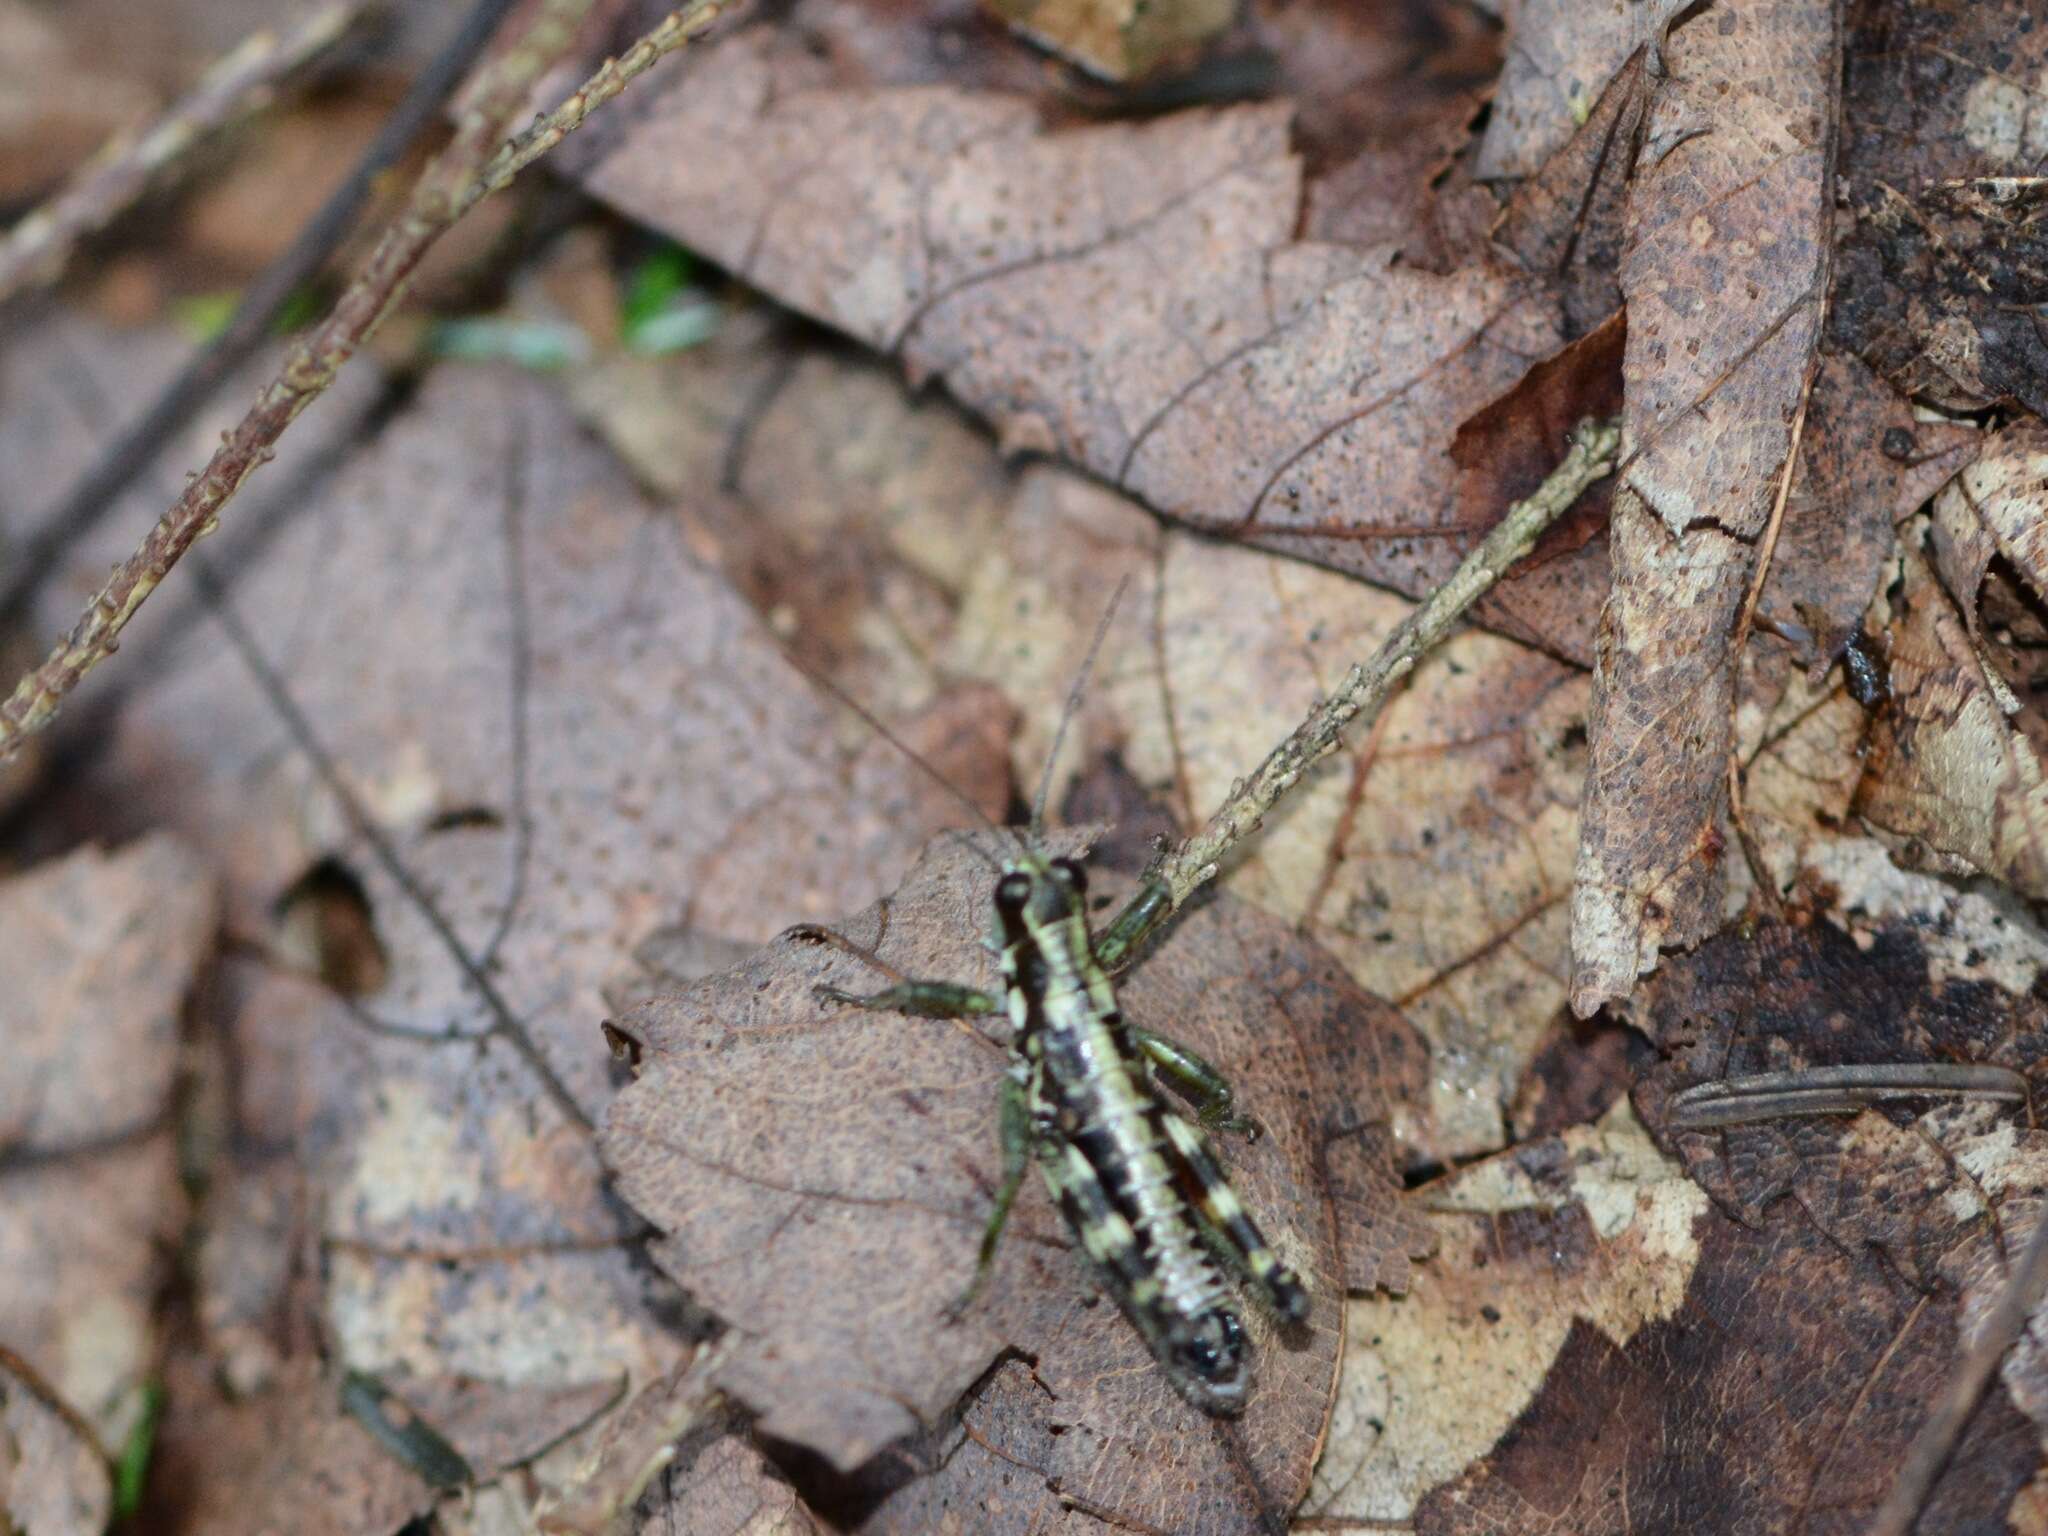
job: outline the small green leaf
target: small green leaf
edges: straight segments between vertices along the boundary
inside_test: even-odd
[[[695,263],[690,253],[670,242],[659,247],[633,267],[621,299],[620,318],[622,332],[629,335],[667,308],[691,286],[695,277]]]
[[[165,1399],[164,1390],[160,1383],[150,1382],[140,1387],[141,1401],[138,1416],[116,1459],[113,1471],[113,1518],[117,1523],[133,1517],[140,1509],[150,1461]]]

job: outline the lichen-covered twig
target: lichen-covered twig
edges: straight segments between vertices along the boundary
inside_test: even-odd
[[[1318,761],[1336,749],[1342,729],[1361,714],[1370,720],[1421,658],[1439,642],[1587,487],[1611,472],[1621,439],[1618,421],[1582,423],[1564,460],[1529,498],[1514,504],[1481,544],[1392,632],[1371,659],[1352,667],[1333,695],[1320,702],[1248,779],[1239,781],[1204,828],[1160,859],[1150,874],[1164,886],[1175,909],[1215,874],[1224,855],[1261,826],[1264,816]]]
[[[79,241],[102,228],[132,204],[154,180],[205,136],[267,103],[276,84],[342,38],[362,16],[367,0],[341,0],[320,6],[287,32],[257,31],[209,70],[194,89],[145,131],[120,133],[108,141],[49,202],[20,219],[0,240],[0,303],[29,287],[55,281]]]
[[[294,347],[276,376],[171,508],[92,599],[68,636],[0,702],[0,762],[52,719],[63,699],[93,666],[115,650],[123,627],[196,539],[216,526],[220,511],[253,472],[272,457],[277,438],[328,385],[380,322],[427,251],[470,208],[509,181],[663,56],[687,43],[742,0],[698,0],[677,9],[618,58],[610,60],[557,108],[508,142],[505,130],[542,74],[567,51],[594,0],[546,0],[519,38],[492,58],[464,93],[454,136],[421,175],[398,218],[388,227],[327,318]]]

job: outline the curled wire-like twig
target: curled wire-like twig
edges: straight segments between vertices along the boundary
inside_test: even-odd
[[[1673,1096],[1667,1123],[1672,1130],[1706,1130],[1811,1114],[1852,1113],[1887,1099],[1914,1096],[1956,1096],[2018,1101],[2026,1099],[2026,1079],[2015,1070],[1991,1065],[1930,1063],[1827,1066],[1738,1076],[1694,1085]]]

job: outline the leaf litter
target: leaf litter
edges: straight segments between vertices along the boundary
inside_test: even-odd
[[[524,1435],[471,1470],[542,1460],[437,1520],[468,1528],[583,1529],[622,1515],[813,1529],[1277,1529],[1305,1489],[1310,1524],[1406,1519],[1420,1530],[1619,1529],[1647,1517],[1854,1529],[2004,1283],[2039,1199],[2038,1148],[1997,1102],[1914,1101],[1701,1134],[1668,1128],[1669,1095],[1749,1070],[2035,1061],[2039,928],[2012,894],[2036,884],[2039,454],[2026,329],[2004,318],[2033,261],[2025,74],[1984,63],[2014,28],[2010,7],[1890,26],[1875,0],[1845,13],[1841,166],[1820,8],[1647,10],[1611,37],[1521,6],[1504,39],[1458,31],[1405,92],[1401,32],[1325,5],[1256,5],[1186,78],[1160,77],[1132,117],[965,11],[804,0],[592,124],[588,185],[954,395],[1040,461],[1006,466],[964,415],[737,298],[699,353],[600,362],[553,387],[442,368],[406,402],[361,385],[330,442],[362,441],[340,472],[308,452],[297,497],[209,553],[242,628],[222,632],[202,600],[146,620],[37,799],[75,839],[174,829],[201,861],[236,947],[186,1007],[203,1183],[119,1224],[192,1236],[199,1351],[173,1346],[172,1395],[240,1419],[243,1472],[190,1432],[159,1447],[200,1501],[304,1463],[357,1479],[359,1529],[392,1528],[439,1497],[335,1406],[336,1365],[368,1369],[405,1400],[461,1376]],[[929,1322],[964,1279],[994,1173],[992,1052],[946,1025],[817,1011],[810,973],[866,984],[846,956],[764,939],[794,920],[826,921],[969,975],[984,876],[944,839],[867,914],[955,807],[776,657],[769,633],[880,713],[994,813],[1043,765],[1066,676],[1119,579],[1136,581],[1056,782],[1070,822],[1114,814],[1098,859],[1126,872],[1208,806],[1407,606],[1424,589],[1545,466],[1535,442],[1620,399],[1637,453],[1616,496],[1582,506],[1361,740],[1317,774],[1128,986],[1284,1108],[1241,1162],[1254,1204],[1319,1255],[1314,1345],[1261,1341],[1267,1402],[1221,1426],[1179,1404],[1035,1191],[985,1306],[951,1328]],[[2021,1515],[2038,1490],[2042,1365],[2023,1342],[1966,1431],[1922,1528]],[[136,348],[70,334],[57,372],[10,358],[17,460],[57,484],[82,378],[117,396]],[[657,1275],[587,1140],[636,1114],[621,1192],[648,1194]],[[669,507],[654,514],[564,416],[564,393]],[[608,1012],[642,1044],[639,1081],[605,1063],[590,1027]],[[759,1145],[743,1105],[833,1133]],[[67,1102],[9,1075],[0,1102],[45,1121]],[[128,1105],[75,1101],[98,1130],[164,1095],[145,1074]],[[1791,1358],[1810,1379],[1760,1399],[1755,1372]],[[550,1452],[622,1384],[633,1407]],[[68,1180],[118,1154],[91,1144],[51,1163]],[[649,1171],[656,1142],[722,1166]],[[1759,924],[1682,955],[1746,903]],[[1566,1006],[1635,991],[1582,1029]],[[613,291],[582,235],[587,293]],[[1509,83],[1475,121],[1499,50]]]

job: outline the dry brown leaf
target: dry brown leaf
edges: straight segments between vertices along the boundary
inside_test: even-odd
[[[1868,773],[1856,806],[1869,823],[1911,841],[1907,853],[1921,863],[1932,858],[1990,873],[2036,899],[2048,893],[2048,790],[2033,724],[2037,713],[1987,668],[1987,656],[1971,639],[1967,624],[1926,560],[1909,548],[1890,653],[1892,700],[1873,733]]]
[[[1649,107],[1621,277],[1629,308],[1625,473],[1612,516],[1613,591],[1604,614],[1572,919],[1572,1007],[1583,1016],[1628,993],[1666,945],[1698,942],[1719,922],[1724,873],[1726,772],[1733,725],[1735,669],[1729,651],[1805,390],[1824,296],[1831,203],[1834,34],[1830,7],[1810,0],[1784,1],[1695,14],[1672,32],[1666,52],[1672,73]]]
[[[1582,1328],[1616,1349],[1678,1310],[1701,1256],[1692,1228],[1708,1202],[1653,1146],[1624,1101],[1599,1122],[1523,1144],[1416,1193],[1442,1246],[1411,1296],[1399,1302],[1356,1300],[1347,1319],[1348,1344],[1331,1442],[1304,1513],[1329,1521],[1406,1523],[1425,1494],[1481,1461],[1531,1407],[1548,1375],[1560,1367]],[[1561,1447],[1560,1476],[1574,1476],[1587,1450]]]
[[[243,1401],[223,1396],[189,1363],[171,1381],[171,1403],[157,1454],[163,1464],[156,1480],[184,1530],[239,1536],[387,1536],[433,1508],[451,1489],[429,1478],[439,1468],[408,1459],[345,1406],[343,1382],[311,1361],[300,1361],[261,1394]],[[382,1411],[392,1427],[403,1432],[415,1419],[447,1443],[478,1481],[488,1481],[578,1428],[619,1395],[616,1383],[565,1389],[448,1380],[387,1386]]]
[[[10,1532],[25,1536],[102,1536],[113,1506],[108,1462],[87,1428],[39,1381],[23,1376],[9,1359],[0,1358],[0,1511]]]
[[[1661,0],[1617,6],[1602,0],[1513,0],[1504,8],[1508,31],[1505,62],[1474,171],[1481,178],[1533,177],[1600,110],[1594,106],[1638,49],[1654,73],[1664,73],[1659,54],[1667,27],[1687,8],[1686,0]]]
[[[2015,398],[2038,416],[2048,411],[2048,339],[2026,306],[2036,302],[2048,272],[2047,192],[2040,176],[2044,137],[2041,97],[2048,43],[2032,0],[1953,0],[1905,6],[1860,0],[1846,11],[1843,179],[1856,215],[1844,241],[1830,327],[1840,346],[1855,351],[1903,392],[1963,410]]]
[[[1254,1314],[1260,1382],[1241,1421],[1213,1422],[1179,1398],[1117,1308],[1103,1301],[1048,1200],[1027,1184],[984,1300],[954,1326],[941,1313],[966,1280],[998,1165],[993,1116],[1002,1056],[950,1024],[830,1010],[811,996],[812,985],[867,986],[874,973],[829,947],[785,937],[740,971],[648,1006],[618,1024],[641,1048],[640,1077],[608,1113],[603,1146],[627,1197],[669,1235],[655,1249],[661,1264],[739,1332],[740,1345],[719,1379],[760,1413],[763,1432],[810,1446],[846,1470],[943,1414],[1008,1345],[1034,1360],[1039,1421],[1060,1426],[1039,1469],[1062,1494],[1154,1527],[1228,1531],[1284,1516],[1305,1485],[1333,1372],[1341,1272],[1320,1167],[1337,1146],[1352,1286],[1406,1283],[1408,1259],[1428,1244],[1403,1216],[1383,1144],[1358,1137],[1388,1119],[1379,1077],[1403,1072],[1384,1052],[1414,1049],[1396,1020],[1377,1017],[1339,972],[1309,962],[1284,928],[1227,901],[1190,915],[1121,988],[1128,1012],[1183,1037],[1230,1073],[1270,1135],[1229,1151],[1234,1176],[1274,1242],[1310,1277],[1317,1308],[1305,1337],[1280,1339]],[[977,944],[992,875],[955,837],[936,844],[902,889],[840,930],[908,973],[989,982],[989,959]],[[1325,1059],[1323,1042],[1348,1036],[1361,1056]]]
[[[992,419],[1007,446],[1055,451],[1173,516],[1418,593],[1445,575],[1485,527],[1469,524],[1451,492],[1447,454],[1458,422],[1506,390],[1559,340],[1550,302],[1530,283],[1481,265],[1442,274],[1389,264],[1390,253],[1297,239],[1302,176],[1282,107],[1249,106],[1125,125],[1046,132],[1028,100],[936,88],[848,86],[780,32],[758,28],[736,34],[599,140],[584,173],[591,190],[695,246],[784,301],[900,358],[915,379],[939,374],[955,394]]]
[[[1494,237],[1532,272],[1547,275],[1560,287],[1567,334],[1576,336],[1590,330],[1622,306],[1619,278],[1629,184],[1651,87],[1645,53],[1632,54],[1607,84],[1580,127],[1516,188],[1501,217]]]

